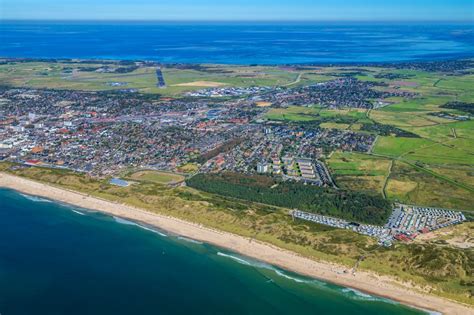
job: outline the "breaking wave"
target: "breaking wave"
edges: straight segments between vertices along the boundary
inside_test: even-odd
[[[250,261],[240,257],[229,254],[221,253],[223,252],[218,252],[217,255],[220,256],[229,258],[242,264],[255,267],[273,271],[279,276],[296,282],[321,286],[326,286],[326,283],[322,282],[315,279],[307,279],[294,276],[290,275],[279,269],[271,265],[261,262],[254,261]]]
[[[280,276],[294,281],[300,283],[311,283],[312,281],[313,280],[309,280],[301,279],[296,277],[290,276],[281,271],[277,269],[274,269],[275,272]]]
[[[51,203],[52,201],[47,199],[36,196],[26,194],[22,194],[22,192],[20,195],[29,200],[35,202],[42,202]]]
[[[118,223],[126,225],[130,225],[135,226],[140,228],[154,233],[164,237],[167,237],[167,235],[161,232],[151,228],[144,226],[132,221],[124,219],[119,217],[113,216],[114,220]]]
[[[180,240],[181,240],[192,243],[197,244],[202,244],[204,243],[190,238],[180,236],[176,237]]]
[[[345,288],[341,289],[341,291],[345,296],[356,300],[369,301],[376,301],[394,304],[398,304],[397,302],[381,297],[374,296],[360,291],[352,288]]]
[[[229,258],[240,263],[245,265],[252,266],[252,263],[251,263],[244,259],[231,255],[220,252],[218,252],[217,255],[220,256]]]

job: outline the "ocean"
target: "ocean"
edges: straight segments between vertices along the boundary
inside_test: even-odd
[[[133,222],[31,196],[21,194],[12,190],[0,189],[0,314],[10,315],[53,314],[242,314],[364,314],[422,314],[422,312],[389,300],[292,273],[210,245],[151,229]]]
[[[130,60],[150,60],[166,63],[266,64],[343,63],[372,63],[425,60],[432,60],[474,57],[474,24],[384,23],[279,23],[191,23],[57,22],[16,22],[0,20],[0,57],[111,59]]]

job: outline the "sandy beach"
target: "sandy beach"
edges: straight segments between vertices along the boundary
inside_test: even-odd
[[[273,265],[305,275],[334,283],[340,285],[353,288],[376,295],[386,297],[408,305],[445,314],[474,314],[474,309],[469,307],[440,297],[424,294],[410,289],[409,285],[400,283],[386,276],[379,276],[372,273],[359,271],[355,275],[343,273],[345,267],[334,264],[315,261],[265,243],[253,240],[233,234],[212,229],[171,217],[148,212],[137,208],[92,197],[76,192],[51,186],[41,183],[3,173],[0,173],[0,187],[10,188],[23,193],[44,197],[77,206],[103,212],[108,214],[143,223],[171,233],[219,246],[249,257],[257,259]]]

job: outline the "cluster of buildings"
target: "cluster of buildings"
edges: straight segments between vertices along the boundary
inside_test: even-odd
[[[389,89],[391,90],[374,89],[377,87],[386,87],[385,83],[361,81],[352,77],[337,79],[312,85],[297,87],[289,89],[283,89],[274,93],[265,94],[261,99],[278,106],[319,104],[322,106],[332,108],[342,108],[346,107],[355,108],[373,108],[374,104],[374,100],[382,101],[387,98],[396,96],[399,97],[410,98],[415,97],[413,93],[402,90]]]
[[[257,164],[279,161],[284,164],[282,158],[305,157],[309,162],[298,161],[296,175],[291,167],[283,165],[278,169],[274,164],[270,173],[280,174],[295,179],[303,179],[322,184],[330,184],[330,177],[325,168],[317,159],[333,149],[367,151],[375,138],[371,135],[344,130],[274,124],[260,119],[267,109],[255,105],[254,101],[230,100],[217,103],[209,100],[198,99],[192,100],[162,99],[158,96],[117,92],[94,92],[38,89],[20,89],[1,87],[0,92],[0,158],[26,164],[66,168],[99,176],[110,175],[130,166],[174,171],[184,164],[197,162],[200,166],[200,172],[230,171],[248,173],[257,173]]]
[[[326,129],[311,125],[282,124],[263,120],[267,105],[278,106],[319,104],[326,107],[372,108],[386,105],[386,98],[395,96],[410,98],[414,94],[401,90],[375,89],[385,84],[361,81],[350,76],[308,86],[286,87],[225,87],[205,89],[187,93],[185,99],[162,98],[158,95],[143,95],[130,88],[113,92],[94,92],[0,87],[0,158],[27,165],[41,165],[49,167],[64,168],[99,176],[113,175],[125,168],[134,167],[172,171],[179,170],[181,166],[191,163],[197,164],[199,173],[228,171],[249,174],[258,173],[311,184],[336,188],[329,172],[321,159],[333,150],[368,152],[375,141],[375,135],[350,130]],[[460,211],[397,204],[385,227],[357,223],[322,215],[295,210],[291,212],[293,217],[339,228],[347,229],[377,238],[381,245],[390,246],[394,240],[407,241],[414,239],[417,235],[462,222],[466,219]],[[166,85],[161,68],[156,68],[157,85],[162,88]],[[464,116],[440,113],[441,117],[458,120],[465,120]],[[126,86],[125,82],[108,82],[111,87]],[[114,178],[111,183],[121,186],[127,184]],[[445,63],[446,68],[461,67],[456,63]],[[136,64],[116,71],[131,71]],[[258,106],[259,101],[266,106]]]
[[[335,108],[342,108],[346,107],[355,108],[371,108],[385,103],[384,99],[395,96],[400,97],[411,98],[415,96],[412,92],[394,89],[380,89],[380,87],[388,87],[385,83],[361,81],[353,77],[347,77],[305,86],[300,86],[292,88],[274,87],[226,87],[210,88],[186,93],[187,96],[196,97],[233,97],[250,96],[251,101],[272,104],[276,106],[303,105],[319,104],[324,107]]]
[[[387,246],[391,246],[394,241],[410,241],[414,239],[421,233],[427,233],[435,230],[464,222],[466,219],[462,212],[453,210],[428,207],[423,207],[410,205],[396,204],[391,215],[388,220],[387,224],[380,226],[361,224],[327,216],[296,210],[290,211],[293,217],[326,225],[343,229],[348,229],[356,232],[362,234],[377,238],[380,245]]]
[[[0,112],[0,158],[27,164],[67,168],[100,176],[111,174],[123,168],[131,166],[145,166],[162,169],[173,170],[180,165],[187,163],[227,141],[238,136],[248,120],[255,115],[246,107],[235,108],[231,106],[221,105],[218,114],[209,118],[209,113],[215,109],[212,103],[192,102],[184,102],[177,100],[162,102],[157,98],[135,94],[115,93],[111,94],[76,91],[61,91],[2,88],[0,92],[1,103]]]
[[[427,233],[441,228],[460,223],[467,220],[462,212],[452,210],[427,207],[422,207],[410,205],[397,204],[388,221],[386,227],[392,230],[394,237],[399,240],[411,240],[421,233]]]
[[[366,235],[377,238],[380,244],[384,246],[391,246],[393,241],[393,237],[390,230],[384,227],[374,225],[362,224],[328,216],[300,211],[298,210],[292,210],[291,215],[295,218],[297,218],[333,227],[344,229],[348,229],[358,233]]]
[[[440,72],[453,73],[467,71],[470,69],[474,68],[474,61],[471,59],[464,59],[466,60],[459,59],[454,60],[440,60],[434,61],[412,62],[398,63],[386,65],[380,64],[377,66],[387,66],[392,67],[398,69],[405,69],[418,70],[432,72]]]
[[[281,158],[274,158],[269,162],[261,162],[257,164],[257,172],[263,174],[265,173],[275,175],[280,175],[285,179],[299,181],[320,186],[325,186],[336,187],[326,166],[320,161],[307,158],[301,158],[289,156],[285,156]]]
[[[434,112],[430,115],[446,119],[458,121],[466,121],[471,119],[471,116],[469,115],[459,115],[447,112]]]
[[[267,93],[271,91],[279,90],[279,88],[253,86],[251,87],[223,87],[203,89],[196,91],[188,92],[184,95],[194,97],[236,97],[248,95],[254,95],[263,93]]]
[[[366,107],[371,99],[393,96],[373,89],[375,83],[363,82],[349,77],[309,86],[291,88],[273,87],[226,87],[206,89],[188,93],[192,98],[176,99],[130,92],[126,90],[97,92],[62,90],[0,88],[0,158],[31,165],[41,165],[66,168],[99,176],[110,175],[130,166],[175,171],[181,166],[190,163],[198,164],[200,172],[231,171],[245,173],[263,173],[319,185],[334,186],[330,175],[320,158],[335,150],[367,152],[375,141],[375,135],[348,130],[324,129],[313,125],[301,126],[266,121],[261,119],[267,111],[265,107],[256,105],[256,100],[275,105],[319,103],[328,106]],[[166,84],[159,66],[156,70],[158,86]],[[207,96],[230,96],[230,98],[212,99]],[[110,82],[112,86],[120,85],[124,82]]]
[[[299,127],[283,125],[275,125],[264,123],[250,123],[239,129],[238,141],[234,141],[234,145],[209,158],[201,168],[201,172],[212,172],[229,171],[250,174],[255,172],[265,174],[281,176],[285,179],[304,181],[311,184],[333,186],[332,180],[327,169],[319,159],[332,150],[338,149],[352,151],[366,152],[374,141],[375,137],[368,134],[358,134],[352,131],[334,129],[334,130],[310,127]]]

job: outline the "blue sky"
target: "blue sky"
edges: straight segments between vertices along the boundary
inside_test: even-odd
[[[232,1],[220,0],[0,0],[0,19],[48,19],[71,20],[222,20],[290,20],[295,21],[360,20],[393,20],[398,21],[409,20],[474,21],[474,0],[324,0],[238,0]]]

